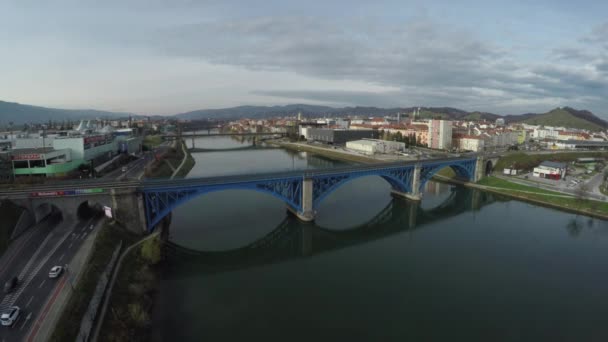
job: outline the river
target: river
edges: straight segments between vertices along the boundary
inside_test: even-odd
[[[153,328],[155,339],[166,341],[314,341],[338,340],[359,341],[559,341],[608,340],[608,267],[608,226],[606,222],[503,198],[465,188],[430,182],[420,204],[391,198],[388,183],[378,177],[363,177],[346,184],[323,201],[314,224],[304,224],[289,216],[282,202],[268,195],[249,191],[227,191],[208,194],[192,200],[174,211],[170,240],[187,248],[209,252],[205,255],[172,259],[163,277],[155,310]],[[188,177],[325,167],[340,163],[317,156],[278,149],[195,153],[196,165]],[[196,139],[196,148],[242,147],[229,137]]]

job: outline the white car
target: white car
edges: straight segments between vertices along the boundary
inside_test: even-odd
[[[60,276],[61,275],[63,271],[63,267],[61,266],[55,266],[50,270],[49,274],[49,278],[56,278]]]
[[[3,326],[11,326],[16,322],[19,317],[20,313],[20,308],[17,306],[11,306],[13,307],[9,307],[7,311],[3,312],[0,316],[0,321]]]

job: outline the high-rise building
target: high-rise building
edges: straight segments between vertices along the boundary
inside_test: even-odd
[[[447,120],[430,120],[428,127],[428,147],[430,148],[447,150],[451,149],[452,141],[452,122]]]

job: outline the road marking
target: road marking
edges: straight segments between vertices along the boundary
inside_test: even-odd
[[[59,259],[59,261],[60,263],[62,259],[63,259],[65,255],[65,253],[61,255]]]
[[[43,322],[47,315],[51,305],[54,303],[58,295],[62,290],[65,285],[66,277],[62,277],[58,285],[53,292],[50,298],[45,305],[37,319],[34,325],[30,331],[28,336],[26,340],[29,342],[34,340],[40,328],[41,323]]]
[[[50,258],[69,236],[69,232],[67,232],[59,242],[53,247],[51,251],[49,251],[39,264],[31,271],[27,275],[27,277],[19,277],[24,280],[16,292],[12,294],[12,297],[10,298],[8,303],[1,303],[1,305],[7,305],[11,306],[15,303],[22,293],[44,265],[47,263]]]
[[[69,250],[72,246],[74,244],[72,243],[74,242],[71,242],[68,247]]]
[[[30,319],[32,315],[31,311],[26,318],[23,324],[22,325],[19,330],[21,331],[23,328],[27,323]]]
[[[46,280],[45,278],[39,286],[39,289],[42,288],[43,285],[45,284]]]
[[[87,233],[88,232],[84,232],[81,239],[84,239],[86,237]]]
[[[26,303],[25,307],[27,308],[32,301],[33,301],[34,297],[35,296],[31,296],[31,297],[27,303]]]

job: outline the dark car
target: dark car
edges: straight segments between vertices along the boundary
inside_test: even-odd
[[[15,276],[5,283],[4,287],[4,291],[5,293],[9,293],[13,291],[17,286],[19,281],[18,279],[19,278]]]

